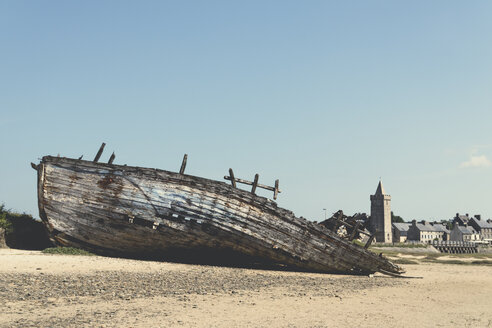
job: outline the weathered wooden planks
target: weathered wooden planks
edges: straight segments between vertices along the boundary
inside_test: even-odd
[[[132,253],[158,252],[174,248],[197,250],[202,248],[229,249],[253,256],[259,256],[278,262],[313,271],[355,273],[368,273],[382,270],[399,274],[401,269],[376,255],[339,238],[323,227],[303,219],[296,218],[292,212],[277,207],[275,202],[221,182],[183,174],[186,161],[185,157],[179,174],[161,170],[106,164],[47,156],[43,159],[38,167],[40,215],[57,242],[103,249],[113,252]],[[231,169],[229,174],[234,179]]]

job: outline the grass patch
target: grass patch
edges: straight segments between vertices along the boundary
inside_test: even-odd
[[[422,252],[404,252],[396,250],[392,250],[391,248],[379,249],[373,249],[369,248],[372,252],[378,254],[382,253],[384,256],[389,257],[399,257],[404,254],[404,255],[409,256],[421,257],[429,255],[435,256],[433,254]],[[441,256],[441,254],[436,254],[437,256]]]
[[[96,255],[85,250],[72,247],[54,247],[52,248],[47,248],[43,250],[42,249],[42,253],[47,254],[53,254],[72,255],[81,255],[88,256],[92,256]]]
[[[487,260],[479,261],[475,260],[470,262],[472,263],[470,264],[479,265],[485,265],[492,266],[492,260]]]
[[[409,259],[399,258],[400,259],[393,260],[390,262],[397,264],[404,264],[402,265],[409,264],[419,264],[419,262],[414,260]]]
[[[379,255],[381,252],[384,256],[389,257],[397,257],[402,253],[400,252],[391,251],[381,250],[377,250],[371,249],[369,248],[370,251],[374,253]]]
[[[426,248],[429,246],[424,244],[410,243],[400,243],[388,244],[380,243],[382,244],[375,243],[377,244],[374,244],[370,247],[385,247],[389,248],[393,247],[406,248]]]
[[[356,239],[355,238],[352,242],[353,244],[363,247],[365,246],[365,244]]]
[[[449,256],[455,258],[468,258],[487,259],[492,259],[492,254],[490,253],[469,253],[457,254],[441,253],[444,255]]]
[[[436,260],[431,260],[423,259],[423,261],[433,263],[447,264],[462,265],[470,265],[473,263],[464,261],[456,260],[444,260],[440,261]]]
[[[479,265],[492,266],[492,260],[480,260],[466,261],[458,259],[439,260],[436,258],[427,258],[427,257],[421,260],[422,262],[431,263],[445,264],[464,265]]]

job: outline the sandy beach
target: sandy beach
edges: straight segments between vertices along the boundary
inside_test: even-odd
[[[365,277],[220,267],[157,262],[90,256],[50,255],[35,251],[0,249],[0,301],[2,305],[0,327],[358,327],[492,327],[492,266],[425,263],[414,265],[404,265],[408,276],[419,277],[410,279],[392,278],[377,274],[372,277]]]

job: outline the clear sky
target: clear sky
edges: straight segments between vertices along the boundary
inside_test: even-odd
[[[252,179],[255,173],[260,173],[260,183],[271,185],[280,178],[279,205],[310,219],[321,220],[324,207],[330,213],[342,208],[347,214],[370,211],[369,195],[375,192],[380,176],[387,192],[392,195],[392,210],[405,219],[450,219],[457,211],[492,218],[492,1],[91,1],[4,1],[0,1],[0,199],[7,207],[37,215],[36,176],[29,164],[48,154],[92,159],[103,141],[107,143],[104,161],[114,149],[117,163],[178,170],[184,153],[189,154],[187,173],[221,180],[231,166],[239,178]]]

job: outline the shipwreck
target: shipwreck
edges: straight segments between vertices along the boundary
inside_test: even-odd
[[[231,168],[224,182],[185,174],[187,154],[183,159],[179,172],[114,164],[114,152],[107,163],[98,162],[105,146],[104,142],[92,161],[62,157],[44,156],[38,164],[30,163],[37,170],[39,215],[48,232],[51,241],[58,245],[79,247],[100,253],[134,255],[165,253],[172,250],[196,252],[206,249],[213,253],[224,250],[307,271],[352,274],[370,274],[376,272],[397,276],[403,273],[403,269],[381,256],[370,251],[366,248],[372,241],[372,235],[364,247],[351,241],[362,232],[357,223],[335,217],[332,225],[320,224],[297,217],[290,211],[277,206],[275,200],[280,192],[278,179],[272,187],[259,184],[257,174],[252,182],[237,178]],[[273,200],[257,195],[257,187],[273,191]],[[349,232],[344,238],[335,232],[341,225]],[[238,189],[238,183],[251,186],[250,190]]]

